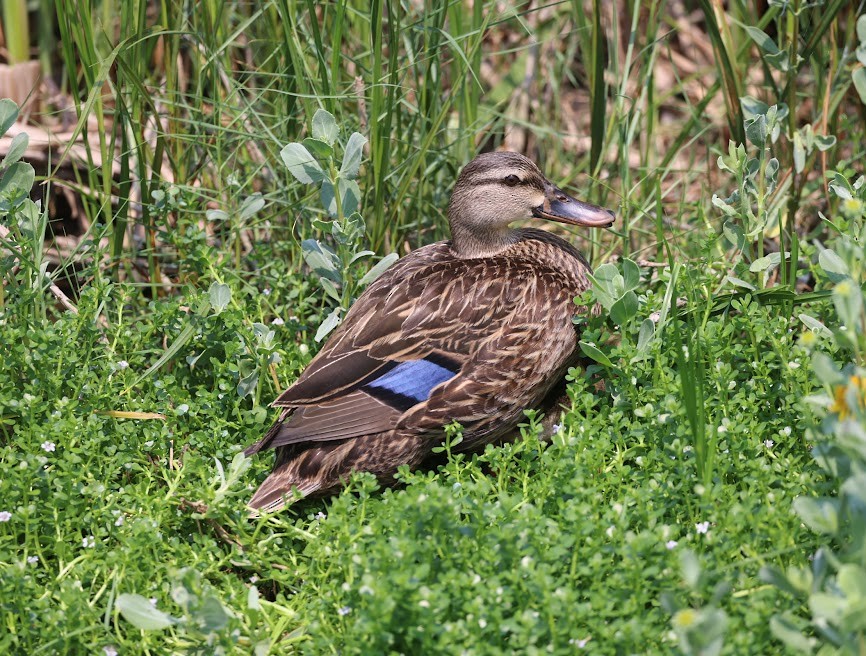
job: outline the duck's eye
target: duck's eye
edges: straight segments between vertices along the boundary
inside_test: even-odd
[[[511,175],[506,176],[503,181],[507,185],[512,187],[518,185],[521,181],[518,176],[514,174],[509,174]]]

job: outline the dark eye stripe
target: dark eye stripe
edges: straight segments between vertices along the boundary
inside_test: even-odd
[[[503,179],[498,177],[496,178],[488,178],[472,179],[469,181],[469,185],[474,186],[480,186],[493,184],[511,186],[517,186],[515,185],[509,185],[506,181],[512,174]],[[514,175],[518,180],[517,184],[533,186],[543,190],[543,183],[534,179],[531,175],[525,179],[521,180],[518,176]]]

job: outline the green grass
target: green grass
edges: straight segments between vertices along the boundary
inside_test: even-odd
[[[270,639],[275,653],[455,653],[500,653],[514,648],[572,654],[575,641],[591,638],[593,653],[674,651],[667,614],[659,607],[663,591],[676,591],[694,603],[710,590],[686,591],[680,581],[678,553],[691,548],[714,579],[734,586],[722,603],[730,616],[729,647],[734,652],[772,650],[767,622],[782,598],[755,578],[761,565],[800,562],[817,544],[790,509],[791,499],[824,486],[802,436],[811,418],[802,398],[816,390],[806,352],[784,337],[788,321],[753,304],[706,325],[707,379],[707,403],[719,432],[714,477],[706,486],[698,470],[675,368],[675,346],[658,344],[650,359],[625,366],[600,395],[579,371],[570,388],[572,404],[550,446],[541,444],[531,426],[516,444],[489,450],[479,457],[453,459],[438,472],[405,473],[405,488],[381,492],[364,476],[336,500],[304,502],[271,519],[247,520],[244,502],[270,464],[262,457],[220,499],[217,458],[227,470],[236,453],[266,427],[265,415],[237,396],[235,364],[249,338],[245,313],[231,308],[208,320],[192,341],[203,354],[194,370],[181,363],[125,395],[130,382],[160,347],[160,324],[173,336],[190,320],[173,302],[150,305],[151,325],[127,316],[130,290],[116,287],[85,295],[78,318],[68,315],[36,330],[3,326],[12,341],[4,349],[2,380],[5,433],[0,498],[12,518],[2,525],[2,610],[9,628],[3,646],[14,653],[94,653],[111,644],[121,653],[180,651],[202,644],[208,631],[196,627],[204,610],[188,610],[189,624],[143,634],[119,617],[115,602],[120,593],[141,594],[175,617],[184,617],[181,588],[204,599],[212,595],[232,613],[210,638],[230,651]],[[282,374],[293,376],[308,358],[293,347],[283,352]],[[104,413],[118,409],[162,412],[166,420],[120,419]],[[104,337],[92,320],[99,303],[108,316],[118,317]],[[285,326],[277,328],[281,343],[291,343],[297,332]],[[258,610],[247,607],[253,582],[261,595]],[[238,300],[244,311],[255,308],[253,295]],[[704,535],[695,526],[710,522]],[[614,354],[628,363],[628,351]]]
[[[51,224],[7,208],[0,175],[0,222],[11,231],[0,243],[0,650],[4,653],[489,654],[780,653],[778,614],[828,643],[805,597],[768,583],[767,568],[804,568],[817,550],[844,546],[845,535],[823,536],[791,508],[794,500],[835,494],[839,483],[812,458],[814,444],[836,430],[816,395],[859,392],[812,353],[862,363],[862,344],[842,331],[840,316],[860,317],[851,296],[794,298],[793,282],[811,276],[822,291],[849,277],[862,287],[863,204],[840,202],[862,171],[865,109],[852,83],[858,73],[856,13],[836,0],[812,7],[796,1],[758,15],[746,1],[728,2],[729,21],[713,14],[718,3],[692,2],[686,19],[661,2],[586,3],[515,6],[433,0],[425,3],[276,1],[264,3],[162,3],[154,16],[144,3],[55,3],[60,50],[42,54],[76,107],[78,133],[95,132],[74,180],[48,177],[78,194],[90,224],[84,240],[47,274],[70,291],[77,314],[58,306],[43,273]],[[402,472],[402,486],[385,491],[361,475],[335,499],[301,501],[273,518],[249,519],[245,502],[270,468],[269,456],[243,461],[239,451],[259,438],[274,416],[266,406],[311,360],[320,323],[338,303],[305,267],[302,240],[319,239],[350,260],[348,248],[400,253],[446,235],[445,208],[456,173],[480,148],[517,144],[538,159],[553,180],[619,212],[614,233],[569,235],[598,265],[619,255],[612,273],[626,275],[630,260],[654,260],[633,279],[634,307],[582,323],[589,359],[569,374],[569,403],[550,442],[540,440],[538,417],[529,414],[520,440],[475,456],[455,456],[431,471]],[[282,147],[310,136],[312,115],[321,107],[337,117],[342,145],[355,129],[370,140],[358,178],[366,235],[339,246],[317,190],[297,183],[279,158]],[[790,107],[777,122],[753,100]],[[729,154],[728,135],[746,137],[741,157]],[[608,277],[611,305],[625,291]],[[806,126],[836,143],[812,141]],[[829,245],[847,264],[826,258]]]

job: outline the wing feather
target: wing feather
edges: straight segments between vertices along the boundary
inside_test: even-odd
[[[337,440],[383,432],[393,428],[403,412],[395,408],[367,393],[359,390],[337,399],[331,400],[319,405],[305,406],[296,409],[270,440],[266,447],[271,448],[304,442]]]
[[[382,433],[403,426],[423,426],[463,418],[469,421],[482,421],[476,395],[497,396],[486,390],[494,388],[498,365],[479,352],[495,336],[500,354],[519,355],[525,342],[533,340],[533,335],[518,331],[512,334],[515,306],[520,306],[521,295],[526,293],[526,279],[538,275],[517,261],[503,267],[494,257],[484,261],[454,259],[447,251],[447,245],[442,243],[417,251],[394,265],[362,294],[337,330],[295,383],[279,396],[274,405],[293,409],[281,417],[282,425],[273,429],[251,450],[310,442],[329,441]],[[423,384],[395,375],[402,363],[425,360],[429,362],[448,362],[449,376],[436,378],[437,370],[412,369],[419,379],[431,371],[435,374],[419,392],[412,387]],[[541,302],[531,310],[541,318],[548,309]],[[562,299],[550,299],[562,307]],[[374,381],[387,381],[378,387]]]

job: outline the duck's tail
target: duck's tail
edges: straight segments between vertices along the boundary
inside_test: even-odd
[[[400,465],[418,466],[429,452],[429,438],[419,434],[388,432],[337,441],[287,445],[276,449],[277,455],[274,470],[263,482],[250,501],[249,506],[259,513],[274,512],[303,497],[327,495],[344,487],[353,471],[369,472],[378,478],[381,484],[388,485],[394,482],[394,474]]]
[[[320,465],[325,450],[317,448],[309,449],[298,453],[298,449],[291,447],[281,447],[276,449],[276,460],[273,472],[264,480],[251,499],[248,505],[259,514],[275,512],[301,498],[313,495],[323,490],[322,471]]]

